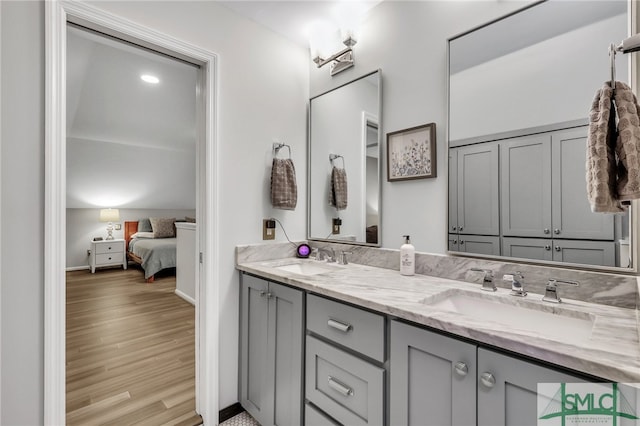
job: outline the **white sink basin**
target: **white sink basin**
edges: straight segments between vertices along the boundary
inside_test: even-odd
[[[279,270],[293,273],[301,275],[311,276],[334,271],[336,269],[326,266],[324,264],[320,264],[305,262],[296,262],[283,265],[275,266],[274,268]]]
[[[540,337],[576,344],[584,343],[590,339],[593,326],[593,319],[589,314],[564,308],[560,306],[544,306],[543,302],[531,301],[506,295],[485,294],[455,290],[424,299],[422,302],[436,309],[463,315],[474,321],[499,323],[504,326],[506,330],[521,331],[534,334]]]

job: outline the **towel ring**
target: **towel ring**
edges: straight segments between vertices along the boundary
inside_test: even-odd
[[[344,157],[341,155],[333,154],[329,154],[329,159],[333,167],[334,163],[334,159],[335,160],[339,158],[342,159],[342,163],[343,169],[345,168],[345,164]]]
[[[289,145],[281,143],[275,142],[273,144],[274,156],[275,158],[278,154],[280,149],[284,148],[285,147],[288,149],[289,159],[291,159],[291,149]]]

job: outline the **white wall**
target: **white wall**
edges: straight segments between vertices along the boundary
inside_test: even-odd
[[[308,97],[308,52],[214,2],[181,1],[177,2],[149,1],[145,2],[107,2],[94,4],[108,11],[212,51],[219,55],[217,137],[220,169],[216,171],[220,183],[219,200],[220,211],[219,260],[219,281],[205,284],[219,291],[220,306],[204,308],[218,310],[222,319],[220,330],[220,409],[237,401],[238,275],[234,268],[234,249],[236,245],[260,241],[262,218],[273,216],[284,222],[291,239],[305,238],[306,108]],[[2,2],[1,52],[2,56],[2,163],[1,172],[2,268],[2,342],[2,416],[0,423],[10,425],[35,425],[43,422],[43,316],[44,106],[44,7],[42,2]],[[296,211],[275,211],[269,205],[268,180],[271,161],[271,145],[274,138],[291,145],[299,182],[299,201]],[[278,230],[277,241],[283,241],[283,234]]]
[[[66,257],[66,268],[88,267],[88,260],[87,251],[90,247],[90,243],[93,237],[101,237],[105,238],[107,234],[106,228],[107,224],[98,221],[100,209],[83,209],[67,208],[66,213],[67,226]],[[123,225],[121,230],[114,230],[113,233],[114,238],[124,238],[124,221],[137,221],[143,218],[155,217],[174,218],[184,220],[185,216],[191,217],[195,217],[195,209],[170,210],[168,209],[125,209],[119,208],[120,219],[119,223]]]
[[[43,303],[44,183],[44,5],[39,2],[0,2],[1,14],[0,31],[1,55],[0,83],[1,105],[1,173],[0,177],[1,193],[1,280],[1,371],[1,425],[37,425],[43,422],[43,383],[44,343],[43,326],[44,308]]]
[[[421,1],[417,2],[385,1],[374,8],[364,23],[358,43],[354,48],[356,60],[355,67],[331,78],[327,68],[316,69],[314,64],[309,64],[310,76],[310,95],[314,96],[378,68],[382,69],[382,140],[385,148],[387,133],[432,122],[436,123],[437,137],[437,178],[388,183],[386,173],[386,148],[383,149],[382,198],[382,247],[397,248],[403,243],[402,235],[410,234],[416,250],[437,253],[446,252],[447,209],[446,102],[447,69],[446,64],[447,39],[523,6],[529,2],[517,1],[500,2],[486,1]]]

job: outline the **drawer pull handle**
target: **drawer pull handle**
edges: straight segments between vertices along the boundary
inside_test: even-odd
[[[353,389],[345,385],[331,376],[328,376],[328,383],[329,387],[330,387],[341,394],[345,396],[353,396],[354,392]]]
[[[347,324],[331,319],[329,319],[327,323],[329,327],[333,328],[340,331],[344,333],[347,333],[353,329],[352,325],[351,324]]]
[[[262,297],[267,297],[265,298],[270,299],[272,298],[272,294],[269,292],[264,291],[260,291],[259,295]]]
[[[455,364],[455,371],[458,375],[462,377],[466,376],[468,372],[468,368],[465,362],[459,362]]]

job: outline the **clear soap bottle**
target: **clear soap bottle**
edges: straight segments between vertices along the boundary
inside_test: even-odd
[[[411,244],[409,235],[404,235],[405,243],[401,246],[400,251],[400,271],[401,275],[411,276],[415,274],[415,247]]]

